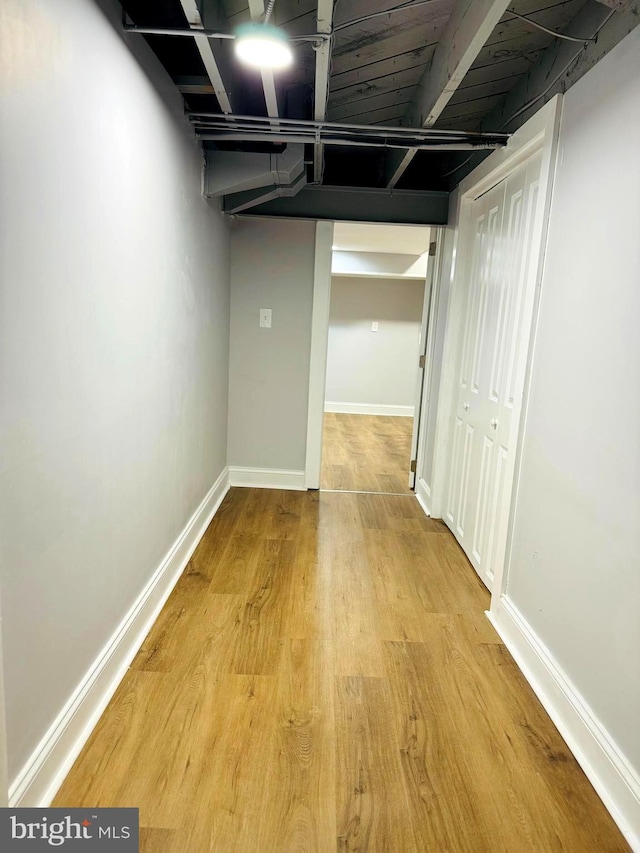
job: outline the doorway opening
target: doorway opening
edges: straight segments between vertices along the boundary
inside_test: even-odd
[[[335,223],[331,256],[331,284],[329,301],[320,490],[413,495],[412,454],[415,423],[419,416],[422,373],[420,357],[424,350],[429,300],[427,291],[431,229],[423,226],[353,223]]]

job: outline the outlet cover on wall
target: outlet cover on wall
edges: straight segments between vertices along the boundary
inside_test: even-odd
[[[272,309],[264,308],[260,308],[260,319],[259,324],[261,328],[271,328],[272,322]]]
[[[371,331],[373,332],[377,332],[378,330],[378,321],[373,320],[371,326]]]

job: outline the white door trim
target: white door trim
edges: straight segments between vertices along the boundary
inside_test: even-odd
[[[325,401],[329,314],[331,287],[332,250],[334,226],[332,222],[318,222],[316,224],[313,296],[309,380],[309,391],[305,472],[305,489],[319,489],[320,481],[322,446],[322,432]]]
[[[450,459],[449,426],[451,422],[457,360],[457,330],[462,309],[460,280],[462,273],[456,260],[461,222],[468,214],[469,204],[508,176],[523,162],[538,151],[542,151],[540,182],[540,202],[543,206],[543,214],[540,218],[539,233],[533,245],[539,245],[536,274],[536,299],[534,305],[530,344],[526,362],[523,399],[515,452],[515,463],[504,561],[497,569],[493,584],[492,612],[497,605],[505,587],[511,546],[513,515],[520,473],[522,437],[526,416],[530,372],[538,306],[539,291],[546,246],[546,239],[559,133],[562,97],[558,95],[545,105],[511,137],[505,148],[495,152],[464,179],[451,199],[450,222],[455,230],[450,277],[451,291],[446,320],[442,379],[440,389],[431,507],[433,516],[442,517]]]
[[[425,340],[421,350],[425,358],[425,366],[422,376],[422,386],[421,390],[418,432],[416,438],[416,472],[414,484],[415,492],[426,514],[430,516],[430,501],[429,488],[423,478],[425,461],[424,450],[426,430],[433,416],[431,412],[431,395],[440,297],[441,291],[442,264],[444,252],[445,229],[438,227],[432,227],[429,242],[436,242],[436,250],[427,274],[427,283],[430,289],[428,306],[423,306],[423,325],[425,320],[425,312],[428,316],[425,331]]]

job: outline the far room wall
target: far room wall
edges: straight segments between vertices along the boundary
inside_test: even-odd
[[[413,412],[424,288],[424,281],[412,279],[333,276],[330,309],[325,407],[326,411],[345,411],[366,414],[394,414],[412,416]],[[377,330],[373,331],[373,324],[377,324]]]

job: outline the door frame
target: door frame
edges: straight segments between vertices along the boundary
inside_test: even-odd
[[[316,225],[310,355],[306,458],[305,463],[305,489],[320,489],[323,425],[326,383],[329,317],[331,287],[332,251],[334,228],[334,222],[318,221]]]
[[[523,397],[514,440],[514,462],[509,509],[504,539],[504,560],[496,567],[491,604],[492,612],[499,607],[499,601],[506,588],[516,501],[519,484],[522,454],[522,442],[526,418],[541,285],[560,127],[562,96],[556,95],[515,132],[504,149],[495,152],[463,179],[451,198],[450,221],[454,235],[449,266],[450,295],[445,323],[443,366],[438,404],[431,506],[433,516],[442,517],[451,462],[450,428],[455,397],[455,373],[458,362],[459,331],[463,308],[464,288],[460,285],[465,271],[457,257],[460,246],[460,234],[470,215],[472,202],[510,175],[517,167],[535,153],[542,151],[539,198],[542,211],[533,243],[537,248],[535,283],[529,341],[523,374],[520,375]]]
[[[334,227],[334,221],[316,221],[316,228],[311,333],[305,474],[305,490],[316,490],[320,488],[323,424],[325,399],[332,268],[332,251]],[[423,433],[427,419],[423,416],[426,403],[425,389],[431,381],[433,362],[433,346],[429,339],[435,329],[438,295],[440,291],[440,270],[442,261],[444,227],[435,225],[430,226],[419,223],[420,227],[430,228],[430,239],[437,242],[435,259],[429,258],[429,262],[433,261],[433,274],[429,308],[429,321],[426,344],[427,350],[426,368],[423,372],[423,382],[421,388],[421,413],[414,412],[414,417],[421,416],[417,442],[416,483],[420,472]],[[424,510],[428,514],[425,504],[421,502]]]
[[[418,373],[416,377],[414,395],[414,415],[413,420],[410,461],[415,460],[415,467],[409,472],[408,485],[417,495],[417,485],[419,481],[422,462],[421,458],[423,445],[422,438],[423,423],[428,416],[427,396],[431,383],[433,364],[433,345],[432,340],[435,327],[435,315],[437,308],[437,300],[439,277],[439,260],[441,255],[442,229],[430,226],[428,263],[425,279],[420,334]]]
[[[445,255],[446,230],[442,227],[433,226],[431,230],[432,237],[436,244],[435,255],[432,260],[433,265],[430,271],[431,277],[428,311],[428,321],[425,332],[425,339],[422,350],[425,358],[425,367],[422,374],[422,383],[420,397],[420,411],[415,414],[419,418],[418,427],[416,457],[416,471],[414,485],[415,494],[425,514],[431,517],[431,489],[424,477],[426,436],[430,425],[437,417],[437,399],[433,400],[432,392],[437,365],[438,345],[438,330],[442,300],[443,286],[442,266]]]

